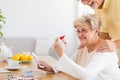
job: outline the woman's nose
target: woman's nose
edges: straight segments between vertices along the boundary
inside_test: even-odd
[[[78,37],[83,37],[85,35],[81,32],[79,32],[78,35]]]

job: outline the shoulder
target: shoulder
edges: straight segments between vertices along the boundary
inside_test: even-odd
[[[115,52],[106,52],[102,53],[98,52],[96,54],[95,52],[91,59],[91,62],[96,62],[106,64],[108,65],[110,63],[117,63],[118,62],[118,58]]]
[[[95,53],[93,57],[97,59],[101,59],[105,61],[118,61],[118,59],[117,52],[113,51],[115,52],[101,52],[103,53],[99,52]]]
[[[117,52],[115,51],[111,51],[113,52],[96,52],[95,55],[98,55],[101,56],[99,55],[104,56],[108,56],[117,55]]]

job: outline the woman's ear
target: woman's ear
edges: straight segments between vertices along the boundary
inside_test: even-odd
[[[96,28],[95,31],[97,33],[99,33],[99,28]]]
[[[98,34],[99,32],[99,28],[95,28],[91,30],[95,33],[93,34]]]

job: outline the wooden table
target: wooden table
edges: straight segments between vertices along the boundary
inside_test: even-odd
[[[69,75],[62,72],[54,74],[45,74],[47,73],[39,69],[37,69],[37,65],[35,64],[37,64],[34,60],[30,63],[28,63],[20,64],[21,68],[20,69],[15,71],[11,71],[8,73],[0,73],[0,80],[8,80],[8,74],[14,74],[16,76],[22,76],[23,71],[23,67],[26,66],[30,67],[29,68],[29,70],[33,71],[33,76],[34,74],[33,79],[36,80],[78,80],[73,77]],[[49,60],[51,59],[47,56],[40,56],[40,59],[43,60],[54,63],[53,61],[55,61],[53,59]],[[5,67],[6,65],[7,67],[7,62],[0,62],[0,69]]]

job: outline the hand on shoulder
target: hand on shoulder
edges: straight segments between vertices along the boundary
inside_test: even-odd
[[[110,52],[118,50],[116,49],[116,45],[114,41],[108,40],[104,40],[106,41],[101,42],[99,46],[96,50],[98,52]]]

